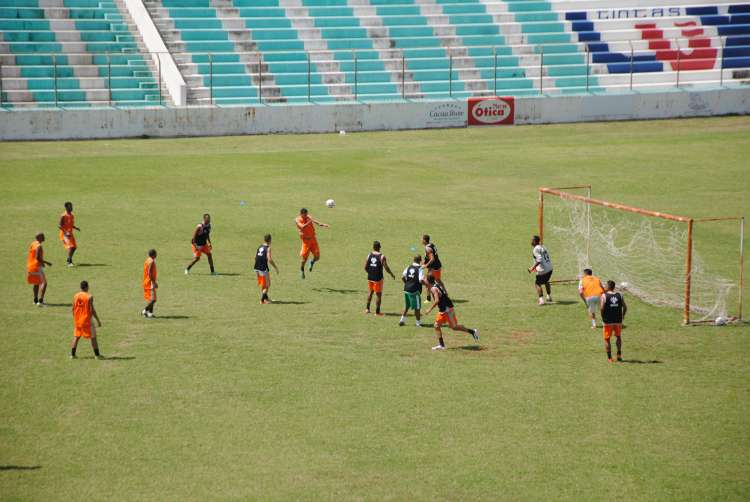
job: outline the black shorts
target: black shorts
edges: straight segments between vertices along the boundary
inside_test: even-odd
[[[537,285],[541,285],[545,284],[549,282],[553,271],[551,269],[550,271],[544,274],[538,274],[536,275],[535,284]]]

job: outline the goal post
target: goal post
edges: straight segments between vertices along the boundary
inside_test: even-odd
[[[682,308],[684,324],[694,324],[724,318],[730,321],[741,320],[744,282],[744,216],[705,218],[691,218],[593,198],[590,184],[538,189],[538,232],[542,242],[553,240],[551,252],[558,282],[576,282],[583,268],[592,268],[602,277],[627,285],[625,289],[648,303]],[[728,239],[732,234],[739,237],[739,253],[734,255],[734,244],[728,245]],[[720,231],[710,225],[723,225]]]

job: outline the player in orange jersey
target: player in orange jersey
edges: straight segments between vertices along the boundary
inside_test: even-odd
[[[33,285],[34,305],[40,307],[44,307],[44,300],[47,284],[44,269],[44,265],[52,266],[52,264],[44,259],[42,244],[45,240],[45,235],[42,233],[38,233],[29,248],[27,258],[27,282]]]
[[[87,281],[83,280],[80,284],[80,291],[74,295],[73,300],[72,312],[74,323],[74,332],[71,347],[71,358],[75,358],[78,342],[81,337],[90,339],[91,343],[96,359],[103,359],[100,353],[96,337],[96,327],[93,322],[94,318],[100,328],[102,324],[94,307],[93,296],[88,293],[89,286]]]
[[[157,299],[156,290],[158,288],[157,279],[157,269],[155,261],[156,259],[157,253],[155,249],[150,249],[148,252],[148,257],[144,263],[142,283],[144,292],[144,299],[148,302],[142,311],[141,315],[146,318],[150,318],[154,317],[153,311],[155,303]]]
[[[312,271],[314,265],[320,258],[320,252],[315,233],[314,224],[329,229],[329,225],[318,221],[309,216],[307,208],[302,208],[299,215],[295,220],[302,244],[300,253],[301,261],[300,269],[301,273],[301,278],[305,279],[305,263],[312,252],[313,258],[309,266],[309,271]]]
[[[72,259],[74,254],[77,249],[77,245],[75,237],[73,233],[74,230],[81,231],[75,224],[75,218],[72,212],[73,210],[73,204],[70,202],[64,202],[65,212],[61,215],[58,227],[60,231],[59,234],[61,240],[67,252],[67,263],[69,267],[74,266]]]
[[[593,275],[593,271],[589,268],[583,270],[583,275],[580,280],[578,288],[580,296],[586,306],[592,329],[596,329],[596,319],[595,314],[599,307],[601,294],[604,294],[605,290],[599,278]]]
[[[215,271],[212,256],[212,245],[210,237],[211,227],[211,216],[207,213],[203,215],[203,221],[199,224],[195,228],[191,242],[194,258],[184,271],[185,274],[188,275],[193,265],[199,261],[202,254],[206,255],[209,264],[211,275],[215,275]]]

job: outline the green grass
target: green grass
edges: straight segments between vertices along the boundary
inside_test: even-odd
[[[679,311],[648,306],[631,298],[624,340],[625,359],[655,363],[607,364],[599,331],[591,332],[573,286],[556,288],[557,306],[535,307],[529,267],[529,236],[535,231],[537,187],[591,182],[600,197],[682,215],[750,214],[748,170],[750,122],[746,117],[718,119],[358,134],[194,139],[0,144],[0,192],[5,237],[0,256],[4,278],[0,300],[3,327],[0,378],[0,494],[2,500],[143,500],[271,499],[744,500],[750,488],[750,369],[746,327],[681,327]],[[444,280],[457,304],[458,319],[482,330],[481,350],[474,350],[469,336],[448,334],[446,353],[432,353],[433,330],[397,326],[398,317],[363,316],[366,283],[362,266],[373,239],[380,239],[394,271],[400,274],[422,233],[432,233],[444,263]],[[104,327],[98,333],[106,361],[93,361],[88,344],[81,344],[77,361],[67,359],[72,325],[68,304],[83,278],[89,280]],[[333,228],[318,230],[323,259],[304,283],[298,276],[298,238],[292,221],[301,205]],[[48,303],[61,305],[35,310],[24,270],[26,249],[38,229],[47,233]],[[296,303],[260,306],[250,259],[263,234],[271,231],[280,274],[273,277],[272,298]],[[205,211],[213,214],[215,258],[220,277],[209,277],[204,259],[189,278],[181,272],[190,258],[189,235]],[[100,265],[67,269],[55,228],[64,200],[73,200],[80,232],[77,262]],[[138,314],[143,305],[139,274],[149,247],[159,249],[159,319],[143,320]],[[384,309],[392,315],[402,307],[401,287],[387,278]],[[718,259],[735,259],[736,241],[720,248]],[[338,201],[333,211],[322,206],[328,196]]]

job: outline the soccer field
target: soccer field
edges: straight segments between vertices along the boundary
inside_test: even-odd
[[[686,216],[750,215],[750,121],[747,117],[690,120],[352,134],[90,142],[0,143],[0,204],[7,229],[0,262],[5,277],[0,298],[4,340],[0,364],[0,500],[202,500],[213,499],[582,500],[746,500],[750,484],[750,349],[747,326],[683,327],[679,310],[650,306],[630,296],[622,364],[607,363],[600,330],[591,331],[575,286],[554,286],[554,305],[535,305],[529,239],[536,230],[537,187],[590,183],[597,197]],[[424,232],[439,246],[445,284],[455,301],[458,320],[481,330],[478,347],[467,334],[446,334],[447,351],[431,352],[435,339],[432,327],[396,326],[403,301],[401,282],[386,277],[382,318],[363,314],[366,291],[364,260],[377,238],[397,277],[408,264]],[[70,360],[71,300],[83,278],[89,281],[103,325],[97,334],[105,360],[95,360],[87,340],[78,345],[78,360]],[[299,241],[293,220],[302,206],[332,228],[317,230],[323,258],[303,282],[299,276]],[[25,277],[25,254],[36,232],[45,231],[49,308],[35,309]],[[282,272],[272,275],[271,305],[261,306],[251,259],[266,232],[272,233],[274,257]],[[210,276],[205,258],[186,276],[191,234],[205,211],[212,215],[214,258],[219,276]],[[159,296],[155,319],[142,319],[141,267],[150,247],[158,249]],[[66,267],[56,227],[66,199],[75,204],[78,246],[75,269]],[[723,235],[718,259],[736,260],[736,233]],[[323,205],[328,197],[337,200],[334,210]]]

